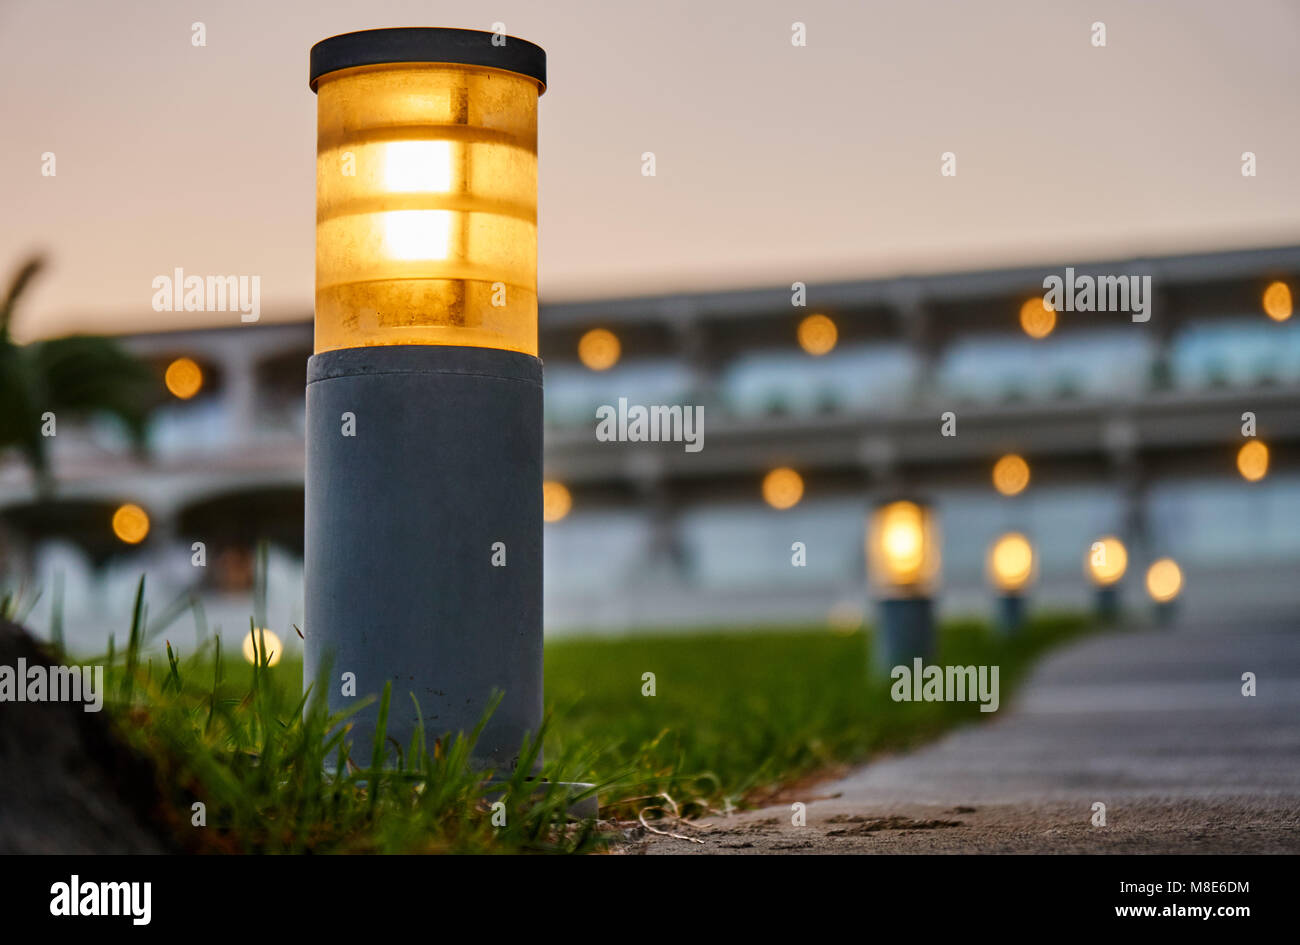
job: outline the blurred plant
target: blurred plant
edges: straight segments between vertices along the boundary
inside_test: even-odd
[[[21,450],[32,470],[38,494],[46,498],[54,490],[48,462],[47,437],[43,435],[44,415],[52,412],[58,420],[67,415],[109,414],[123,422],[138,450],[144,447],[146,408],[152,381],[149,369],[112,339],[80,334],[20,345],[13,340],[11,330],[14,311],[25,290],[45,266],[45,259],[35,255],[18,269],[0,306],[0,453],[11,446]]]

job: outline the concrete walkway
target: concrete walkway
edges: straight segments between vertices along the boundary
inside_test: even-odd
[[[1195,627],[1122,632],[1091,638],[1047,657],[994,721],[965,727],[914,753],[874,761],[842,780],[808,790],[806,827],[792,826],[790,804],[712,821],[711,829],[692,831],[704,844],[657,837],[643,845],[647,853],[851,852],[855,853],[1118,852],[1300,852],[1300,624],[1295,625]],[[1241,676],[1256,673],[1257,696],[1243,697]],[[1105,804],[1106,826],[1093,826],[1093,804]]]

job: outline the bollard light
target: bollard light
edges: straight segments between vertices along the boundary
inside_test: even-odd
[[[932,511],[928,505],[914,500],[895,500],[876,505],[869,518],[866,542],[866,554],[870,584],[879,604],[881,626],[877,638],[876,671],[887,673],[893,666],[906,663],[916,657],[928,657],[934,650],[934,620],[932,596],[936,588],[940,567],[939,541]]]
[[[876,508],[871,518],[868,542],[868,559],[871,577],[876,587],[885,593],[907,595],[928,594],[939,570],[940,558],[933,516],[929,507],[909,499],[884,503]]]
[[[998,603],[998,624],[1003,631],[1010,633],[1020,629],[1024,622],[1024,590],[1031,582],[1035,574],[1037,562],[1033,547],[1027,537],[1017,531],[1001,535],[989,549],[987,566],[990,581],[999,592]]]
[[[376,345],[472,346],[537,355],[537,105],[545,80],[545,54],[537,46],[512,38],[493,46],[493,34],[451,29],[368,30],[327,39],[312,49],[311,87],[317,92],[317,189],[316,352]]]
[[[1156,623],[1165,624],[1171,623],[1174,617],[1175,602],[1182,589],[1184,581],[1182,570],[1172,558],[1164,557],[1152,562],[1147,571],[1145,581],[1147,591],[1155,605]]]
[[[433,736],[474,729],[498,689],[503,698],[475,747],[476,761],[500,770],[513,764],[526,733],[538,731],[542,715],[541,547],[542,543],[542,367],[537,355],[537,109],[545,84],[545,52],[531,43],[490,33],[455,29],[382,29],[334,36],[312,47],[309,84],[318,97],[315,353],[308,366],[304,671],[309,686],[326,665],[325,697],[336,712],[392,685],[388,740],[407,747],[421,722]],[[353,716],[354,757],[370,759],[377,704]]]
[[[1119,609],[1118,584],[1127,569],[1128,555],[1124,545],[1116,536],[1105,536],[1093,542],[1085,558],[1085,572],[1096,587],[1096,609],[1098,617],[1105,621],[1112,621],[1117,618]]]

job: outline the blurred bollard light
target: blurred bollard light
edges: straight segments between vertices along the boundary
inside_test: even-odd
[[[472,732],[498,689],[503,697],[475,747],[475,760],[501,771],[512,767],[526,733],[537,733],[542,720],[542,367],[537,355],[537,113],[545,82],[545,52],[527,41],[465,29],[373,29],[326,38],[311,50],[310,85],[317,97],[315,353],[308,365],[305,599],[305,684],[327,665],[326,698],[335,712],[393,685],[387,739],[407,747],[423,720],[431,739],[445,732]],[[374,703],[353,716],[354,758],[370,759],[378,707]],[[339,684],[352,673],[353,692]]]
[[[1173,621],[1175,614],[1175,601],[1181,592],[1184,581],[1181,569],[1172,558],[1164,557],[1153,562],[1148,569],[1145,580],[1147,592],[1154,602],[1156,622],[1161,625],[1168,625]]]
[[[1037,562],[1033,547],[1027,537],[1017,531],[1001,535],[989,549],[987,567],[990,581],[999,592],[997,611],[998,626],[1005,634],[1014,634],[1022,627],[1025,617],[1024,591],[1034,578]]]
[[[908,664],[916,657],[928,658],[933,654],[935,643],[933,595],[936,590],[940,569],[939,535],[929,505],[914,500],[897,500],[878,504],[870,515],[866,544],[869,584],[879,604],[880,626],[876,635],[874,671],[886,675],[894,666]]]
[[[1102,622],[1113,622],[1119,617],[1119,596],[1118,585],[1127,568],[1128,557],[1126,548],[1116,536],[1105,536],[1092,543],[1085,559],[1085,572],[1096,587],[1096,615]]]

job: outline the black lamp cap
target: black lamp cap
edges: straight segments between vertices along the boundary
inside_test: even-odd
[[[546,53],[541,47],[527,41],[490,32],[450,28],[390,28],[359,31],[333,36],[315,44],[310,51],[310,88],[316,92],[319,77],[332,72],[359,66],[409,62],[445,63],[487,67],[524,75],[538,82],[540,95],[546,88]]]

